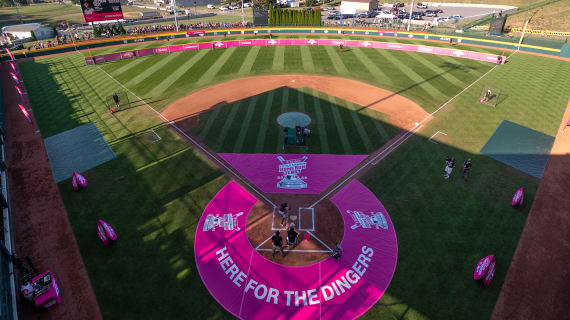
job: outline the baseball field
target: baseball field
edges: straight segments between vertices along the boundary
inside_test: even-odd
[[[177,52],[97,65],[85,65],[85,51],[20,62],[18,66],[43,140],[88,123],[94,123],[117,157],[84,173],[90,187],[78,193],[71,188],[70,178],[57,184],[103,318],[108,319],[218,319],[233,318],[206,289],[197,270],[194,249],[195,233],[204,208],[222,187],[235,177],[186,138],[191,137],[212,153],[297,153],[351,155],[371,155],[418,123],[417,131],[356,177],[383,203],[395,227],[398,246],[397,266],[389,287],[377,304],[364,314],[362,319],[488,319],[492,314],[541,179],[481,153],[483,148],[505,120],[555,138],[570,96],[570,64],[565,61],[520,53],[510,55],[506,64],[500,65],[453,57],[410,52],[352,47],[341,49],[329,46],[266,46]],[[304,150],[283,148],[276,116],[291,111],[303,112],[313,118],[311,144]],[[486,289],[471,279],[475,263],[488,254],[496,254],[498,266],[493,284]],[[363,97],[371,96],[368,85],[417,107],[418,120],[398,119],[408,106],[391,99],[368,104]],[[119,241],[107,249],[96,239],[94,222],[99,218],[111,223],[119,235]],[[125,92],[131,105],[111,115],[106,100],[116,91]],[[94,55],[164,45],[165,41],[93,50]],[[486,86],[501,90],[496,107],[478,102],[482,91]],[[510,207],[511,196],[522,185],[525,189],[525,205],[519,210]],[[457,158],[456,168],[448,181],[442,177],[446,156]],[[468,181],[461,178],[462,164],[471,157],[473,165]],[[448,48],[448,43],[381,39]],[[490,48],[457,46],[453,47],[496,54],[502,53]],[[287,83],[268,85],[270,76],[286,75]],[[187,137],[170,127],[169,120],[178,122]],[[159,117],[176,113],[173,109],[184,111],[184,118]],[[342,96],[340,91],[348,86],[354,93]],[[250,91],[232,96],[244,86]],[[175,40],[168,44],[186,43],[193,40]],[[312,75],[328,80],[310,81]],[[327,83],[338,81],[338,89]],[[419,122],[430,114],[429,121]],[[516,144],[516,136],[509,143]]]

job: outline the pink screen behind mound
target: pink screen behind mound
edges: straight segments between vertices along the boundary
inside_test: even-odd
[[[307,194],[318,194],[322,192],[335,181],[343,176],[368,156],[366,155],[342,155],[320,154],[247,154],[219,153],[221,157],[250,181],[265,193],[284,193]],[[278,187],[278,183],[283,180],[284,175],[280,170],[280,166],[285,166],[277,157],[281,157],[285,162],[306,157],[306,168],[299,170],[298,177],[307,185],[303,187],[292,189]]]
[[[312,265],[300,267],[293,267],[276,264],[260,255],[249,242],[246,231],[247,214],[257,200],[233,181],[221,190],[207,206],[197,226],[195,244],[195,256],[198,270],[207,288],[215,299],[232,314],[242,319],[352,319],[361,315],[373,306],[381,297],[387,288],[394,274],[397,258],[397,242],[394,228],[383,206],[369,190],[357,181],[351,182],[332,199],[341,211],[345,227],[344,239],[341,244],[344,250],[342,257],[337,260],[332,257]],[[214,230],[203,231],[209,215],[235,214],[243,212],[233,230],[227,230],[218,227]],[[359,227],[353,228],[355,221],[350,213],[356,211],[361,212],[360,218],[382,212],[385,218],[379,227],[366,224],[369,228]],[[345,281],[350,276],[354,283],[350,283],[350,288],[333,287],[332,282]],[[268,298],[264,291],[274,290],[277,294],[276,299]],[[300,299],[298,305],[295,304],[295,292],[300,296],[305,295],[306,300]],[[356,279],[355,264],[362,275]],[[253,280],[254,284],[251,289],[246,290],[248,283]],[[289,303],[287,301],[287,292],[291,292]],[[326,300],[324,294],[330,297],[333,292],[333,297]],[[308,299],[308,294],[314,295],[313,299]],[[273,233],[268,230],[268,238]],[[363,260],[366,266],[357,261]],[[231,257],[225,264],[223,260]],[[317,219],[319,213],[315,212]],[[232,273],[237,274],[232,278]]]

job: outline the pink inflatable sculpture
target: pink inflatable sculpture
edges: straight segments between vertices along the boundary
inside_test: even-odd
[[[75,171],[74,172],[72,176],[72,185],[75,190],[78,191],[82,189],[87,187],[87,181],[85,177],[79,173]]]
[[[97,234],[99,238],[104,245],[107,246],[118,240],[117,234],[112,226],[106,222],[100,219],[99,219],[97,223]]]
[[[477,281],[483,279],[483,284],[486,288],[489,286],[494,278],[496,266],[496,259],[495,255],[491,254],[491,255],[485,257],[478,262],[474,271],[473,279]]]
[[[524,188],[522,187],[515,192],[512,199],[512,203],[511,203],[513,207],[520,208],[522,207],[524,199]]]

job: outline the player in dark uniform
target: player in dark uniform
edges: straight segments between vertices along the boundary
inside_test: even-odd
[[[466,160],[463,167],[463,177],[465,181],[467,181],[472,164],[471,163],[471,158],[470,158]]]
[[[446,164],[444,177],[445,179],[449,179],[456,161],[454,157],[452,156],[448,156],[446,160]]]
[[[283,250],[283,239],[280,235],[280,231],[276,231],[274,235],[273,235],[271,239],[273,243],[273,247],[272,254],[273,258],[276,255],[277,251],[280,251],[283,257],[285,257],[285,254]]]

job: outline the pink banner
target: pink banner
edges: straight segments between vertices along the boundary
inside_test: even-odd
[[[267,41],[269,40],[261,39],[254,39],[252,42],[254,47],[255,46],[263,46],[267,45]]]
[[[319,154],[237,154],[231,153],[227,154],[221,153],[221,157],[244,176],[265,193],[276,193],[319,194],[367,157],[367,155],[341,155]]]
[[[210,42],[206,42],[208,43],[200,43],[198,44],[199,46],[200,51],[202,49],[211,49],[213,48],[213,44]]]
[[[18,76],[14,73],[10,72],[11,77],[12,77],[18,84],[19,80]]]
[[[95,63],[104,63],[105,61],[104,56],[97,56],[93,57]]]
[[[200,48],[199,44],[185,44],[187,45],[183,45],[183,50],[187,51],[188,50],[199,50]]]
[[[133,51],[130,51],[126,52],[121,52],[121,58],[124,59],[132,58],[134,57],[134,53]]]
[[[15,65],[13,62],[11,62],[9,63],[11,68],[12,68],[13,72],[17,74],[18,73]]]
[[[339,260],[331,257],[311,265],[291,267],[278,264],[260,255],[250,242],[247,235],[247,222],[249,213],[257,200],[233,181],[218,192],[205,209],[197,226],[194,244],[194,252],[198,271],[208,291],[228,312],[241,319],[354,319],[366,312],[380,299],[391,281],[397,262],[397,242],[394,227],[385,209],[372,193],[357,181],[352,181],[331,200],[341,212],[344,223],[344,236],[341,246],[344,250]],[[267,229],[268,237],[274,232]],[[315,211],[315,218],[320,214]]]
[[[16,85],[15,87],[19,94],[19,95],[23,97],[23,93],[20,88],[20,87]]]
[[[191,35],[204,35],[205,33],[205,31],[203,30],[189,30],[191,31],[187,31],[186,34]]]
[[[121,60],[121,53],[110,53],[112,54],[108,54],[104,55],[104,58],[105,62],[109,62],[114,61]]]
[[[141,49],[136,51],[137,58],[138,57],[146,56],[150,55],[153,55],[155,52],[153,48],[149,48],[151,49]]]
[[[154,48],[154,52],[155,54],[159,54],[168,53],[169,51],[169,47],[157,47],[159,48]]]
[[[348,47],[362,47],[393,50],[416,52],[450,56],[494,63],[499,63],[497,55],[468,51],[419,45],[370,41],[345,40],[317,39],[285,39],[277,40],[256,39],[252,40],[238,40],[211,42],[204,43],[180,45],[150,49],[136,50],[137,56],[173,52],[178,52],[184,50],[189,50],[219,48],[223,48],[240,46],[281,45],[317,45],[338,46],[342,45]],[[131,53],[127,52],[94,57],[95,62],[113,61],[122,58],[128,58]],[[86,64],[93,64],[91,58],[86,58]],[[503,55],[500,64],[505,63],[505,58]]]
[[[240,41],[226,41],[225,43],[226,47],[238,47],[240,45]]]
[[[251,40],[242,40],[240,41],[239,42],[239,46],[251,46],[253,45],[253,41]]]

